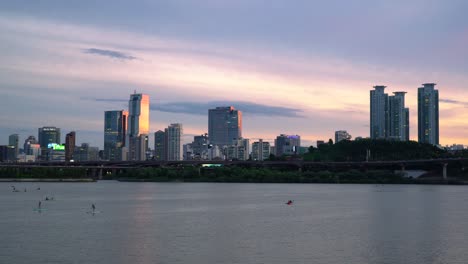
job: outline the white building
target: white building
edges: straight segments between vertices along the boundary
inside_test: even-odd
[[[270,148],[271,150],[270,144],[269,142],[265,142],[261,139],[259,139],[259,141],[253,143],[252,146],[252,160],[257,161],[261,161],[269,159],[270,153]]]
[[[166,140],[167,160],[170,161],[177,161],[182,160],[183,146],[181,140],[183,133],[183,129],[182,124],[177,123],[173,123],[169,127],[165,129]]]

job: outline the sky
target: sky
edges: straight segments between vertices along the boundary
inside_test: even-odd
[[[380,0],[328,1],[298,0],[294,1],[240,0],[230,1],[206,0],[63,1],[59,0],[29,1],[0,1],[0,144],[8,144],[8,135],[15,133],[20,134],[20,145],[30,135],[37,136],[37,128],[44,126],[61,127],[63,141],[66,133],[76,131],[78,144],[85,142],[103,148],[104,111],[126,109],[130,93],[149,93],[151,105],[150,132],[162,130],[171,123],[182,123],[184,128],[184,143],[191,142],[193,136],[207,132],[209,108],[232,105],[243,112],[243,137],[253,140],[260,138],[272,141],[279,134],[299,134],[304,146],[315,145],[315,141],[333,139],[335,130],[346,130],[353,136],[369,137],[369,91],[376,85],[387,85],[386,92],[407,91],[406,103],[410,110],[410,138],[417,141],[417,89],[423,83],[437,83],[440,99],[440,141],[441,145],[468,144],[468,15],[468,0]]]

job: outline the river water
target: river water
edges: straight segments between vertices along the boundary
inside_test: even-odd
[[[102,181],[94,183],[0,183],[0,263],[98,263],[197,263],[316,263],[339,264],[385,263],[392,264],[468,263],[468,187],[460,186],[283,184],[164,183],[128,183]],[[53,201],[42,201],[42,211],[34,210],[45,196],[54,197]],[[96,214],[89,213],[93,202],[96,206]],[[22,192],[11,192],[11,184]],[[295,200],[291,206],[284,203],[289,200]]]

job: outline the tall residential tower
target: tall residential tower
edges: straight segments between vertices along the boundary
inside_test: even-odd
[[[386,138],[388,134],[387,130],[388,128],[388,95],[384,91],[386,86],[373,86],[374,90],[370,90],[370,137],[373,139],[382,138]]]
[[[421,143],[427,143],[435,145],[439,145],[439,95],[438,91],[434,88],[436,84],[434,83],[424,83],[422,88],[418,88],[418,141]]]

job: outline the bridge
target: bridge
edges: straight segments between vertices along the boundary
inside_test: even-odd
[[[214,160],[210,161],[202,160],[180,161],[98,161],[76,162],[49,162],[13,163],[0,163],[0,168],[15,168],[19,169],[36,168],[80,168],[87,169],[97,176],[102,175],[103,172],[110,172],[113,174],[121,170],[144,168],[172,168],[195,167],[218,166],[233,166],[249,168],[263,168],[293,170],[308,171],[317,171],[321,170],[340,171],[355,169],[360,170],[395,170],[393,171],[418,170],[441,171],[444,179],[448,178],[447,171],[448,167],[455,167],[465,171],[468,167],[468,158],[445,158],[443,159],[405,160],[391,161],[333,162],[319,162],[298,160],[278,161],[234,161]]]

